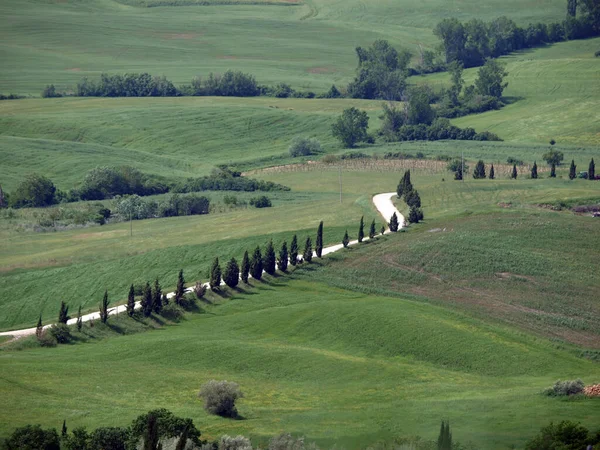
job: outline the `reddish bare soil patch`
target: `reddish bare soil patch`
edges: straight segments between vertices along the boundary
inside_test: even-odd
[[[313,68],[306,69],[308,73],[319,74],[332,73],[336,71],[332,68],[324,67],[313,67]]]

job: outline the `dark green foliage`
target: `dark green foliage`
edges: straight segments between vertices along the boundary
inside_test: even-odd
[[[493,164],[492,164],[490,168],[489,177],[489,179],[493,180],[494,178],[495,180],[495,172]]]
[[[61,431],[61,437],[65,437],[67,434],[68,429],[67,431],[66,419],[62,421],[64,422],[63,423]]]
[[[77,329],[80,333],[83,325],[83,323],[81,311],[82,309],[81,304],[78,309],[76,324]]]
[[[556,177],[556,164],[554,163],[551,164],[551,169],[549,177],[554,178]]]
[[[78,199],[85,200],[100,200],[110,198],[119,195],[132,195],[134,194],[142,196],[159,194],[168,192],[169,187],[165,179],[152,175],[148,175],[143,173],[137,169],[129,166],[111,167],[104,166],[94,168],[87,172],[83,180],[81,187],[75,191],[71,191],[70,195],[74,200]]]
[[[280,271],[285,272],[286,272],[288,266],[289,260],[289,256],[288,252],[287,243],[285,240],[282,244],[277,262],[278,267]]]
[[[221,279],[222,274],[220,266],[218,256],[214,260],[210,270],[210,279],[209,283],[210,287],[213,291],[220,289]]]
[[[413,187],[410,176],[410,170],[406,170],[404,174],[397,187],[397,192],[398,198],[402,198],[403,194],[407,192],[412,191]]]
[[[308,138],[300,136],[295,136],[292,140],[288,150],[292,157],[313,155],[320,153],[322,151],[320,142],[315,138]]]
[[[173,192],[182,193],[209,191],[220,191],[224,190],[231,191],[241,191],[248,192],[261,191],[265,192],[274,191],[290,191],[289,187],[267,181],[258,180],[242,177],[240,173],[225,169],[211,175],[197,178],[189,178],[186,180],[178,182],[172,189]]]
[[[549,396],[566,396],[579,394],[583,392],[585,385],[581,379],[576,380],[557,381],[551,388],[544,391],[545,394]]]
[[[550,165],[554,164],[555,165],[559,166],[564,158],[564,156],[563,152],[551,149],[542,156],[543,159]]]
[[[519,166],[523,166],[524,164],[524,162],[523,161],[513,157],[508,157],[507,159],[507,163],[510,164],[515,164]]]
[[[109,303],[107,290],[105,290],[105,291],[102,302],[100,306],[100,318],[102,323],[106,323],[108,319],[108,305]]]
[[[342,240],[343,247],[346,248],[348,247],[349,241],[348,231],[346,230]]]
[[[147,282],[143,290],[141,304],[142,311],[145,317],[149,317],[153,310],[153,300],[151,287],[149,282]]]
[[[572,160],[569,171],[569,179],[572,180],[575,178],[576,178],[576,166],[574,162],[574,160]]]
[[[473,172],[473,178],[476,179],[482,179],[486,178],[485,164],[484,164],[483,160],[479,160],[476,165]]]
[[[185,436],[186,440],[190,440],[194,445],[199,445],[201,433],[195,426],[190,418],[181,418],[176,416],[171,412],[163,408],[160,408],[139,416],[134,420],[130,427],[130,434],[132,442],[136,442],[141,438],[143,442],[143,450],[157,450],[161,447],[159,443],[162,439],[177,438]]]
[[[130,438],[129,430],[125,428],[115,427],[103,427],[95,429],[91,434],[90,433],[88,450],[126,450],[128,447],[128,442]]]
[[[363,241],[364,237],[364,216],[361,216],[358,233],[358,241],[359,243]]]
[[[223,279],[226,285],[231,288],[235,288],[239,283],[240,273],[239,267],[237,261],[232,257],[230,261],[226,265],[223,277]]]
[[[376,229],[375,220],[373,220],[370,225],[369,232],[369,238],[372,239],[374,238],[376,233]]]
[[[310,237],[307,237],[305,244],[303,255],[303,260],[310,263],[312,261],[313,253],[312,246],[312,242]]]
[[[12,194],[10,198],[10,205],[15,208],[28,207],[43,207],[51,205],[57,202],[56,196],[57,190],[52,181],[44,176],[32,174],[26,177]]]
[[[243,282],[247,284],[250,270],[250,261],[249,256],[247,251],[245,251],[243,257],[241,267],[241,278]]]
[[[581,450],[586,448],[588,444],[595,444],[598,436],[592,438],[589,434],[589,430],[578,423],[567,421],[563,421],[557,424],[551,423],[547,426],[542,428],[539,434],[525,444],[525,450]]]
[[[595,178],[595,163],[593,158],[592,158],[589,164],[588,169],[588,179],[590,180],[594,180]]]
[[[128,294],[128,298],[126,306],[126,311],[129,317],[131,317],[134,315],[135,307],[135,290],[133,284],[131,284]]]
[[[409,223],[417,223],[423,219],[423,214],[421,209],[417,207],[411,205],[409,213],[408,218]]]
[[[251,276],[257,280],[259,280],[262,278],[263,266],[263,260],[259,245],[257,246],[253,253],[252,258],[250,262],[250,272]]]
[[[531,178],[533,179],[537,179],[538,177],[537,164],[535,160],[534,163],[534,164],[531,169]]]
[[[385,225],[382,225],[380,230],[380,234],[383,235],[385,232]]]
[[[160,284],[158,278],[156,278],[154,284],[152,294],[152,302],[153,310],[156,314],[160,314],[162,309],[163,304],[162,299],[162,292]]]
[[[475,85],[477,90],[480,95],[489,96],[498,98],[502,97],[503,90],[507,87],[508,83],[503,81],[508,74],[504,69],[504,67],[495,59],[488,59],[478,72],[478,77],[475,81]]]
[[[249,204],[256,207],[257,208],[264,208],[273,206],[271,200],[267,197],[263,195],[264,196],[254,197],[249,200]]]
[[[36,336],[38,339],[38,340],[42,337],[43,333],[43,327],[41,314],[40,314],[36,327]]]
[[[180,269],[178,276],[178,280],[175,295],[175,303],[179,305],[180,305],[185,292],[185,281],[183,271],[183,269]]]
[[[6,197],[3,191],[1,185],[0,187],[0,208],[4,208],[8,206],[8,202]]]
[[[211,380],[202,386],[199,396],[204,399],[204,407],[207,412],[224,417],[233,418],[238,417],[238,412],[235,403],[239,398],[243,398],[243,394],[236,383],[225,381],[221,381]]]
[[[43,430],[40,425],[28,425],[17,429],[16,429],[4,443],[4,449],[9,450],[60,450],[60,441],[58,432],[54,429]]]
[[[272,241],[271,239],[266,247],[264,256],[263,261],[263,267],[264,271],[270,275],[274,275],[276,271],[276,256]]]
[[[513,164],[513,168],[511,174],[511,179],[517,179],[518,173],[517,169],[516,164]]]
[[[409,191],[404,194],[404,200],[406,204],[410,207],[420,208],[421,206],[421,201],[420,196],[418,193],[418,191],[413,189],[414,190]]]
[[[61,448],[64,450],[90,450],[90,436],[87,432],[84,427],[80,427],[73,430],[71,435],[68,434],[61,436]]]
[[[55,86],[51,84],[45,87],[42,91],[41,96],[43,98],[56,98],[63,97],[61,93],[57,92]]]
[[[342,94],[335,85],[332,85],[330,89],[325,93],[319,96],[319,98],[340,98],[344,96]]]
[[[568,15],[572,17],[576,17],[577,5],[577,0],[567,0],[567,15]]]
[[[65,301],[61,301],[61,305],[60,307],[58,319],[58,323],[61,323],[66,324],[69,318],[68,313],[68,311],[69,307],[63,302]]]
[[[168,301],[167,294],[165,293],[163,293],[161,299],[162,305],[165,306],[169,304],[169,299]]]
[[[315,252],[317,257],[321,259],[323,247],[323,221],[321,221],[318,227],[316,240],[315,245]]]
[[[244,97],[257,96],[261,94],[261,90],[253,76],[239,71],[228,70],[222,75],[210,73],[204,80],[199,77],[194,78],[190,86],[188,87],[190,95],[199,96],[227,96]]]
[[[357,109],[353,107],[344,110],[342,114],[332,126],[332,134],[346,147],[350,148],[355,146],[359,142],[366,141],[369,118],[366,112]]]
[[[298,236],[294,235],[291,242],[290,251],[290,264],[295,267],[298,261],[298,255],[299,251],[298,246],[297,237]]]
[[[164,77],[151,76],[149,73],[127,73],[122,75],[118,74],[113,75],[101,74],[99,82],[95,82],[84,78],[77,84],[76,91],[76,96],[120,97],[144,97],[175,96],[180,95],[176,87],[168,80]]]
[[[430,97],[427,91],[422,88],[417,87],[410,90],[406,115],[405,125],[431,125],[436,117],[436,114],[430,104]]]
[[[449,421],[442,421],[437,443],[437,450],[452,450],[452,435],[450,429]]]
[[[389,227],[391,232],[397,232],[399,225],[397,214],[394,212],[390,220]]]
[[[72,336],[69,328],[66,324],[62,323],[52,325],[49,329],[49,334],[55,339],[58,344],[64,344],[68,343],[72,340]]]

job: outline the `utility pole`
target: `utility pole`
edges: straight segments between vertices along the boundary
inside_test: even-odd
[[[341,165],[340,163],[339,170],[339,176],[340,194],[340,204],[342,204],[342,172]]]
[[[461,167],[462,179],[463,184],[464,182],[465,177],[464,168],[464,150],[461,154],[461,163],[462,169]]]

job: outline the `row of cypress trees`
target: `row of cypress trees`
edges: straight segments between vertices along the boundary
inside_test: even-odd
[[[476,165],[472,176],[476,179],[482,179],[486,178],[486,170],[484,160],[479,160]],[[592,157],[588,167],[588,180],[595,180],[595,163]],[[572,159],[569,170],[569,179],[572,180],[577,177],[576,167],[577,167]],[[537,163],[535,160],[531,170],[531,179],[538,179],[538,168]],[[513,163],[513,166],[510,177],[512,179],[517,179],[518,175],[517,165]],[[556,165],[553,161],[551,164],[550,178],[556,178]],[[490,169],[488,179],[495,179],[495,173],[493,163]],[[455,173],[455,180],[462,180],[462,168]]]
[[[423,219],[423,213],[421,209],[421,200],[417,190],[412,186],[410,170],[406,170],[397,187],[397,192],[398,198],[403,198],[405,202],[410,208],[408,217],[409,223],[417,223]],[[394,223],[390,222],[390,231],[397,231],[398,227],[398,220],[396,216]],[[394,220],[395,213],[392,218]]]

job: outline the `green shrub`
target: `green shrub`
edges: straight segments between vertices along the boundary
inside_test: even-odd
[[[175,322],[179,322],[184,316],[184,310],[179,306],[173,302],[170,302],[161,309],[161,315],[167,319]]]
[[[251,441],[247,438],[241,435],[233,437],[226,435],[222,435],[219,441],[218,450],[252,450],[252,446]]]
[[[258,197],[254,197],[250,199],[249,204],[258,208],[262,208],[269,207],[273,206],[271,201],[268,197],[264,196],[260,196]]]
[[[320,142],[315,138],[306,138],[301,136],[297,136],[292,139],[289,149],[290,156],[294,157],[301,156],[313,155],[321,152],[322,150]]]
[[[198,299],[199,299],[203,298],[206,293],[207,289],[206,285],[200,282],[196,282],[194,289],[194,292]]]
[[[49,334],[55,339],[57,343],[61,344],[65,344],[71,342],[72,336],[69,328],[66,324],[62,323],[57,323],[59,324],[52,325],[49,330]]]
[[[566,396],[580,394],[583,390],[585,386],[582,380],[578,379],[579,380],[573,380],[557,381],[552,387],[545,390],[545,394],[549,396]]]
[[[58,434],[55,429],[50,429],[46,430],[42,429],[40,425],[28,425],[16,429],[8,439],[4,443],[4,449],[9,450],[60,450],[60,442]]]
[[[594,444],[599,436],[595,438],[591,438],[587,429],[579,424],[569,421],[563,421],[557,424],[550,423],[550,425],[543,427],[538,435],[526,443],[525,450],[576,450],[585,449],[588,444]]]
[[[203,385],[198,396],[204,399],[204,407],[207,412],[224,417],[234,418],[238,416],[238,412],[235,404],[236,400],[243,397],[243,394],[236,383],[225,381],[220,381],[212,380]]]
[[[58,343],[56,338],[49,332],[45,330],[44,330],[40,336],[38,337],[38,341],[41,347],[56,347],[57,343]]]

